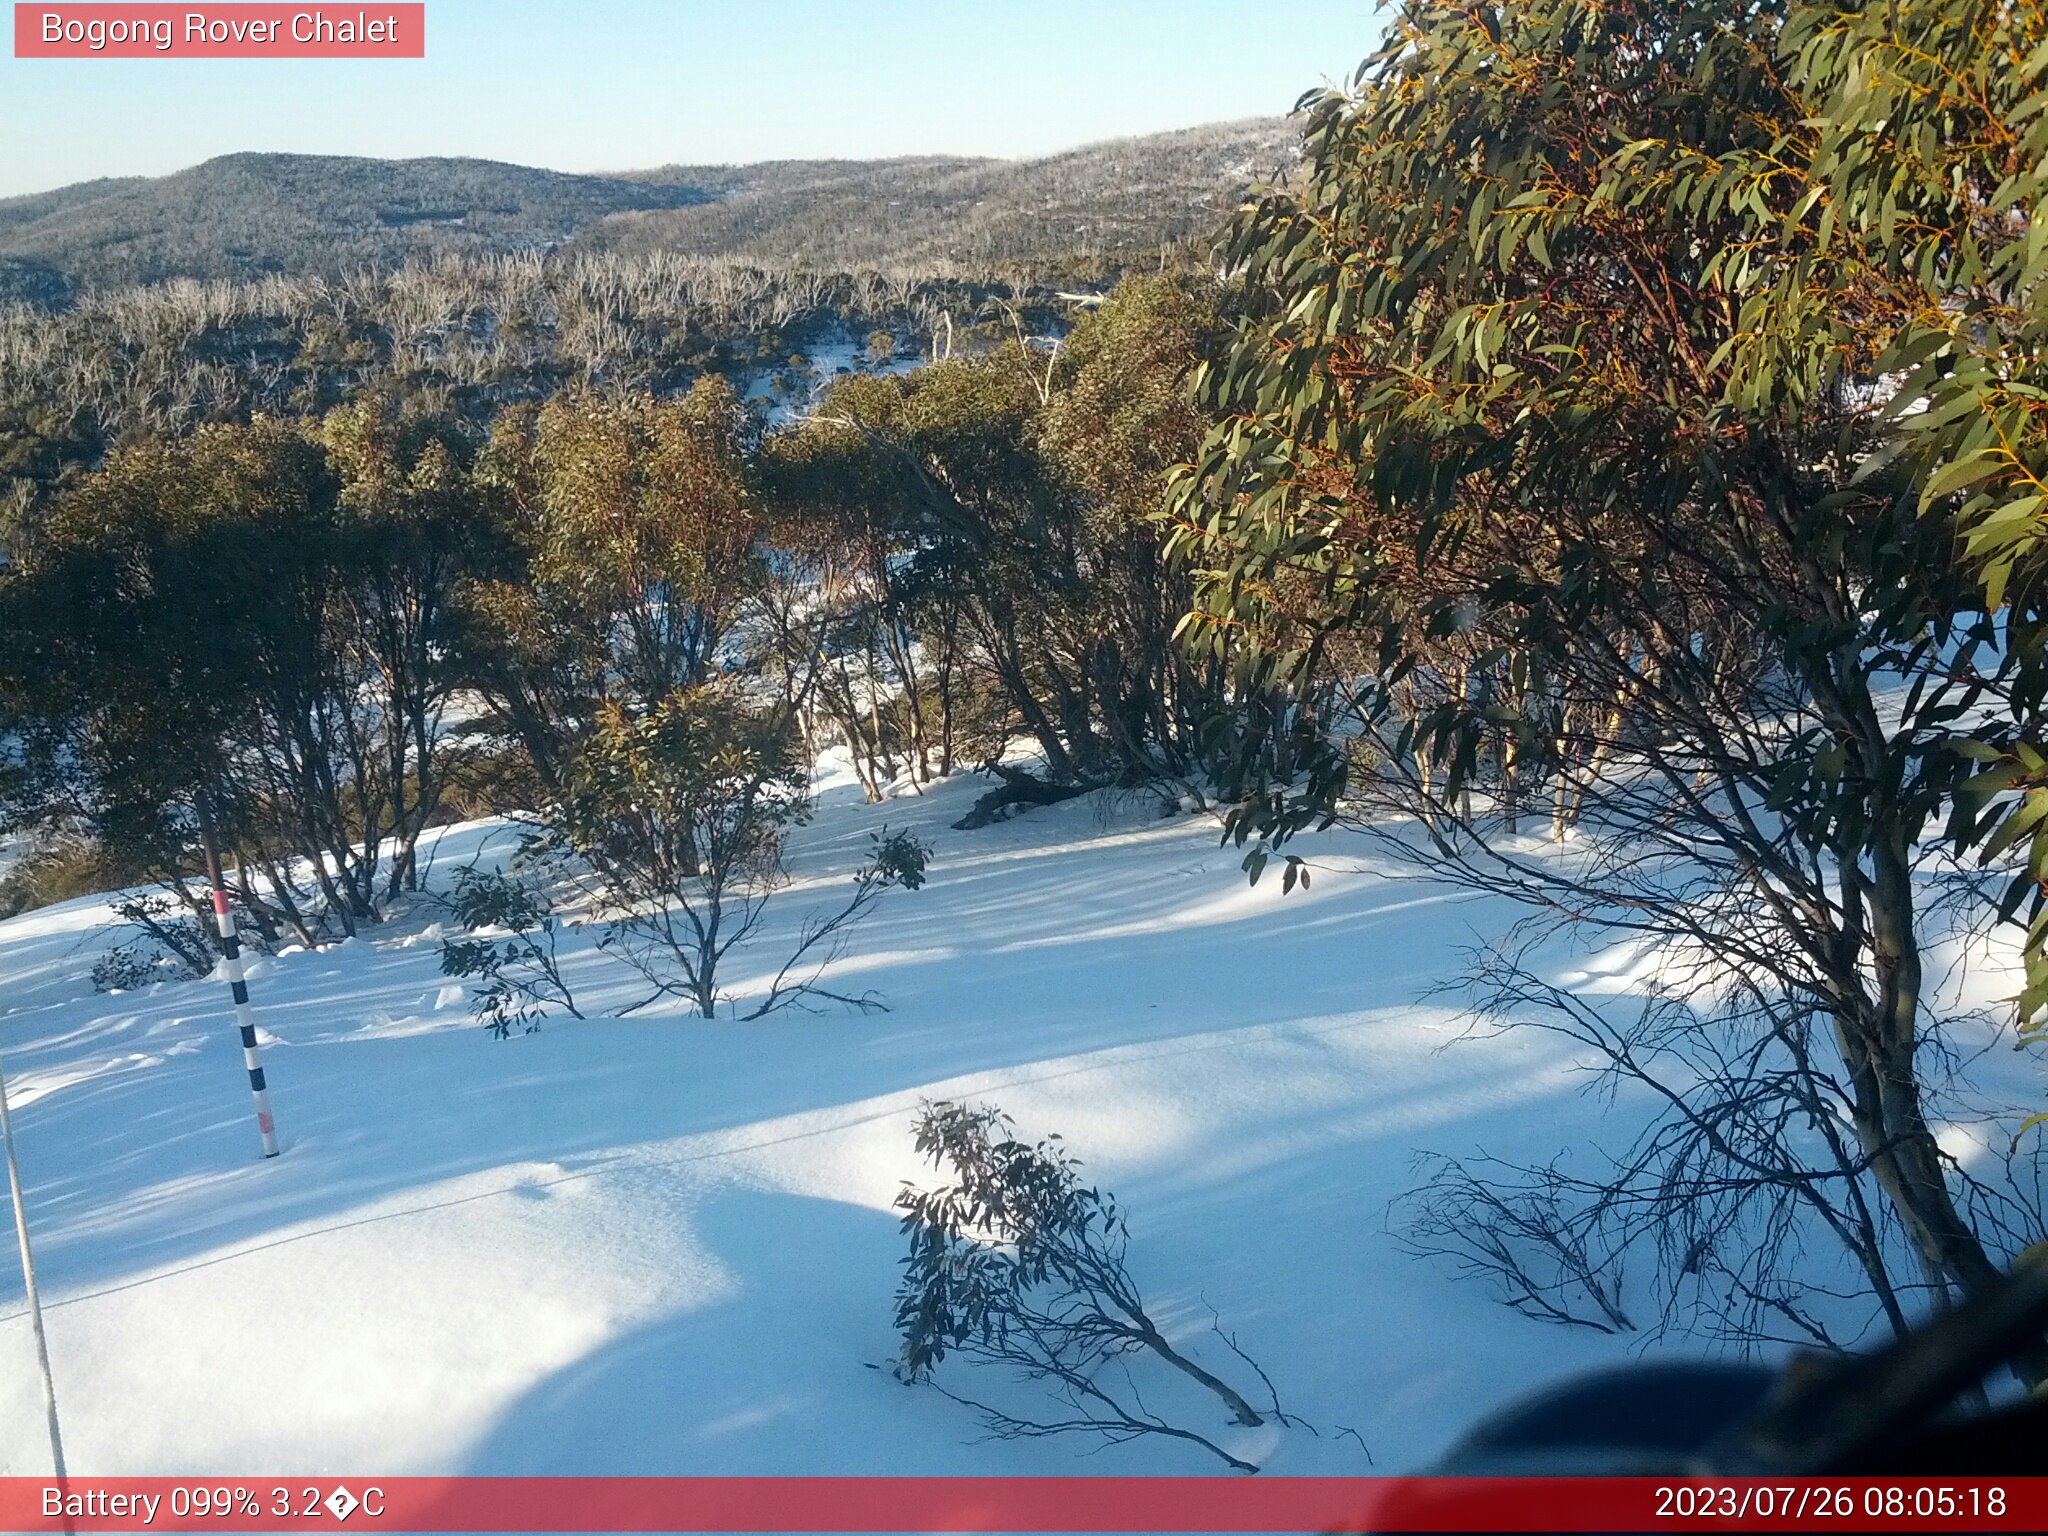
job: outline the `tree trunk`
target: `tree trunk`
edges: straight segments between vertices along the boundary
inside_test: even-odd
[[[1966,1297],[1987,1294],[2001,1283],[2001,1272],[1954,1203],[1940,1149],[1925,1116],[1915,1064],[1917,1020],[1923,967],[1915,933],[1910,864],[1903,851],[1887,840],[1876,848],[1867,884],[1852,875],[1845,882],[1845,898],[1861,897],[1869,919],[1869,935],[1879,993],[1874,1002],[1857,991],[1837,1013],[1838,1036],[1853,1088],[1852,1118],[1861,1147],[1882,1190],[1893,1205],[1931,1280],[1956,1286]],[[2013,1356],[2013,1372],[2030,1390],[2048,1380],[2048,1343],[2038,1337]]]

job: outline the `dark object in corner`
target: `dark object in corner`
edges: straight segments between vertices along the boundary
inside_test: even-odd
[[[1878,1352],[1839,1360],[1803,1357],[1783,1374],[1752,1366],[1663,1363],[1601,1372],[1555,1386],[1500,1411],[1466,1434],[1433,1471],[1450,1475],[1992,1475],[2021,1475],[2035,1471],[2048,1436],[2048,1398],[2040,1394],[1987,1411],[1973,1390],[2016,1357],[2038,1349],[2048,1324],[2048,1263],[2016,1269],[1998,1290],[1956,1306]]]

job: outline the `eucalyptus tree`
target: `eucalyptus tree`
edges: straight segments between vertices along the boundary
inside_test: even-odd
[[[376,741],[384,782],[382,818],[389,821],[393,846],[386,895],[418,887],[418,839],[437,812],[463,751],[447,725],[448,706],[459,685],[460,597],[464,584],[492,552],[471,466],[476,447],[449,414],[367,395],[329,414],[321,428],[329,462],[339,480],[339,608],[335,616],[335,643],[354,663],[375,700]]]
[[[1023,796],[1195,772],[1201,723],[1223,700],[1221,672],[1187,659],[1172,631],[1191,594],[1185,574],[1165,564],[1152,514],[1165,468],[1197,447],[1207,419],[1186,393],[1186,380],[1217,322],[1214,285],[1180,273],[1127,281],[1055,346],[1012,338],[982,355],[946,359],[896,377],[851,377],[835,385],[798,429],[770,439],[778,503],[798,545],[829,551],[869,620],[859,647],[869,652],[868,675],[835,710],[850,741],[884,747],[882,721],[857,718],[884,687],[901,688],[902,743],[917,772],[952,759],[956,720],[993,755],[1015,730],[1038,747],[1052,785],[1012,777],[1003,792]]]
[[[1284,734],[1313,748],[1305,771],[1270,773],[1232,819],[1252,869],[1302,827],[1395,806],[1424,818],[1420,857],[1436,872],[1517,897],[1537,915],[1474,979],[1504,1011],[1542,1013],[1668,1101],[1670,1114],[1603,1189],[1664,1236],[1701,1190],[1750,1190],[1719,1238],[1695,1221],[1667,1269],[1675,1288],[1717,1278],[1730,1327],[1833,1339],[1786,1271],[1728,1261],[1731,1235],[1782,1233],[1799,1206],[1831,1232],[1894,1328],[1904,1319],[1887,1252],[1894,1222],[1929,1288],[1977,1293],[1995,1283],[2002,1258],[2040,1236],[2040,1214],[1968,1179],[1938,1146],[1926,1095],[1939,1025],[1921,932],[1930,838],[1957,815],[1978,721],[2030,704],[2008,631],[1987,616],[1955,553],[1956,509],[1896,446],[1901,286],[1878,258],[1849,248],[1834,186],[1843,137],[1820,116],[1830,50],[1889,7],[1816,6],[1797,0],[1522,0],[1486,5],[1414,0],[1351,86],[1308,101],[1303,185],[1246,208],[1226,248],[1246,284],[1246,319],[1201,384],[1221,421],[1174,490],[1175,543],[1201,586],[1188,629],[1200,647],[1294,696]],[[1586,927],[1654,942],[1670,968],[1634,1026],[1618,1031],[1541,984],[1529,957],[1535,940]],[[1562,854],[1540,855],[1512,827],[1523,796],[1548,791]],[[1935,313],[1964,297],[1923,264],[1917,298]]]
[[[366,829],[341,752],[356,706],[338,672],[328,627],[338,487],[317,445],[292,425],[261,421],[248,428],[212,427],[181,443],[143,445],[120,454],[57,503],[30,558],[8,570],[1,594],[13,643],[3,663],[34,773],[20,777],[14,816],[84,829],[117,851],[118,862],[150,869],[202,913],[204,901],[193,889],[198,835],[207,825],[233,853],[239,895],[267,937],[283,925],[313,943],[319,924],[289,863],[299,857],[344,924],[370,912],[379,826]]]
[[[1814,307],[1846,303],[1888,383],[1889,451],[1911,475],[1926,512],[1958,523],[1961,554],[2006,627],[2005,673],[2017,707],[1987,719],[1976,750],[1981,770],[1955,826],[1958,841],[1992,856],[2023,842],[2028,857],[2006,893],[2007,911],[2030,910],[2020,1019],[2032,1035],[2048,1024],[2048,741],[2038,720],[2048,680],[2048,245],[2035,212],[2048,178],[2048,12],[2037,5],[1911,0],[1893,5],[1801,5],[1788,17],[1781,52],[1811,116],[1802,127],[1806,197],[1818,217]]]
[[[502,558],[477,570],[465,593],[470,677],[491,708],[490,726],[523,745],[543,789],[557,791],[606,701],[644,714],[675,693],[711,682],[730,663],[729,646],[759,597],[766,575],[751,464],[757,425],[724,381],[714,375],[673,401],[571,387],[536,408],[519,406],[500,414],[478,471]]]

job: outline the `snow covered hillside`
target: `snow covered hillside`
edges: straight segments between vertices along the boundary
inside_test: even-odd
[[[1209,1308],[1271,1375],[1286,1408],[1322,1430],[1201,1428],[1277,1473],[1395,1471],[1422,1463],[1479,1415],[1533,1384],[1628,1352],[1629,1342],[1526,1320],[1395,1243],[1385,1219],[1419,1152],[1539,1157],[1606,1134],[1641,1108],[1591,1097],[1563,1044],[1533,1032],[1471,1041],[1450,1009],[1417,1003],[1456,948],[1500,915],[1432,886],[1383,878],[1357,845],[1314,839],[1314,889],[1249,888],[1211,821],[1093,795],[972,833],[948,829],[983,785],[964,775],[925,796],[866,806],[849,775],[827,775],[771,924],[785,933],[849,879],[878,825],[914,826],[936,846],[928,886],[887,896],[838,973],[887,997],[887,1014],[783,1012],[757,1024],[648,1013],[491,1040],[437,970],[439,909],[421,899],[370,938],[256,961],[251,974],[285,1154],[262,1163],[223,987],[200,982],[96,996],[86,974],[112,937],[103,905],[79,902],[0,923],[0,1017],[72,1468],[112,1473],[1095,1473],[1220,1471],[1201,1450],[1157,1438],[1105,1449],[1088,1437],[986,1442],[964,1408],[886,1373],[901,1236],[890,1204],[903,1180],[930,1178],[911,1149],[910,1118],[926,1096],[997,1102],[1031,1135],[1057,1131],[1131,1213],[1133,1270],[1185,1349],[1227,1365]],[[18,1275],[0,1273],[0,1473],[43,1470],[41,1411]],[[579,938],[566,966],[588,1013],[625,1006],[637,980]],[[434,876],[511,851],[506,827],[479,823],[440,837]]]

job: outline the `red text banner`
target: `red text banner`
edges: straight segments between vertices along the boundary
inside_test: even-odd
[[[419,3],[308,5],[245,3],[201,5],[97,3],[14,4],[14,51],[17,58],[423,58],[425,54],[425,4]]]
[[[0,1530],[22,1532],[94,1531],[647,1532],[1207,1532],[2040,1531],[2048,1528],[2048,1478],[1865,1479],[1477,1478],[845,1478],[380,1478],[372,1476],[266,1477],[68,1479],[0,1478]]]

